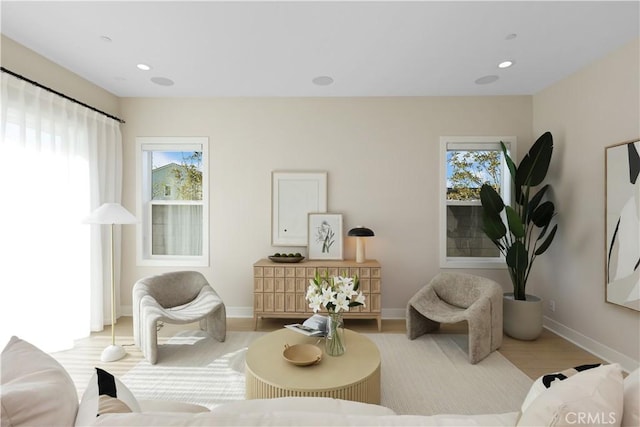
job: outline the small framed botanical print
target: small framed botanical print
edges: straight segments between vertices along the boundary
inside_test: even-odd
[[[308,259],[313,260],[343,260],[343,233],[342,214],[330,213],[308,213]]]

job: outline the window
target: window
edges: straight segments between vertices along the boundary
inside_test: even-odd
[[[138,210],[141,214],[142,223],[138,230],[138,265],[173,266],[209,266],[208,247],[208,208],[208,137],[169,138],[165,137],[138,137],[137,142],[138,164]]]
[[[510,152],[515,149],[516,137],[441,137],[440,222],[440,267],[445,268],[505,268],[504,260],[499,251],[482,230],[482,208],[479,195],[480,188],[485,183],[493,185],[505,201],[510,200],[511,179],[500,144],[501,140]]]

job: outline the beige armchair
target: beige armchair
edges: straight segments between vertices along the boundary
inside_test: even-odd
[[[206,330],[209,335],[221,342],[226,339],[226,309],[222,300],[201,273],[193,271],[182,271],[162,274],[141,279],[133,287],[133,328],[135,344],[139,347],[147,360],[152,364],[157,363],[157,321],[175,324],[185,324],[200,321],[201,330]]]
[[[501,346],[503,335],[502,327],[503,323],[503,291],[500,285],[494,281],[483,277],[460,273],[440,273],[410,299],[406,309],[407,334],[410,340],[429,332],[439,329],[441,323],[455,323],[466,320],[468,324],[468,354],[470,363],[474,364],[480,361]]]

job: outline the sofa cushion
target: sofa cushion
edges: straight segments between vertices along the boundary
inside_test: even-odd
[[[526,397],[525,398],[521,407],[521,412],[525,412],[531,403],[536,398],[547,389],[558,382],[566,379],[582,371],[595,368],[601,366],[601,364],[586,364],[567,369],[560,372],[551,373],[543,375],[536,379],[532,385]]]
[[[629,374],[624,380],[624,412],[621,425],[624,427],[635,427],[640,426],[640,368],[639,368]]]
[[[78,396],[75,385],[66,370],[51,356],[29,343],[14,336],[8,342],[2,353],[0,367],[1,365],[0,409],[2,426],[73,426],[78,408]]]
[[[77,426],[91,425],[95,422],[95,418],[101,415],[109,413],[115,413],[140,412],[140,407],[136,399],[129,389],[118,379],[110,373],[99,368],[95,368],[95,372],[91,378],[83,395],[78,412],[75,424]]]
[[[623,404],[623,384],[621,368],[617,363],[583,371],[555,384],[536,397],[522,414],[518,422],[518,426],[575,426],[576,424],[596,426],[619,426],[622,418]]]

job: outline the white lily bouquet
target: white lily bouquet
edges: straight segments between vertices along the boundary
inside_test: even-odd
[[[309,286],[307,291],[306,298],[309,302],[309,306],[316,314],[322,307],[326,308],[329,315],[326,344],[326,350],[327,354],[335,356],[343,354],[345,350],[343,321],[341,311],[348,311],[352,307],[365,305],[365,297],[359,289],[359,279],[357,275],[355,277],[335,276],[334,277],[322,276],[316,271],[315,277],[309,280]]]

